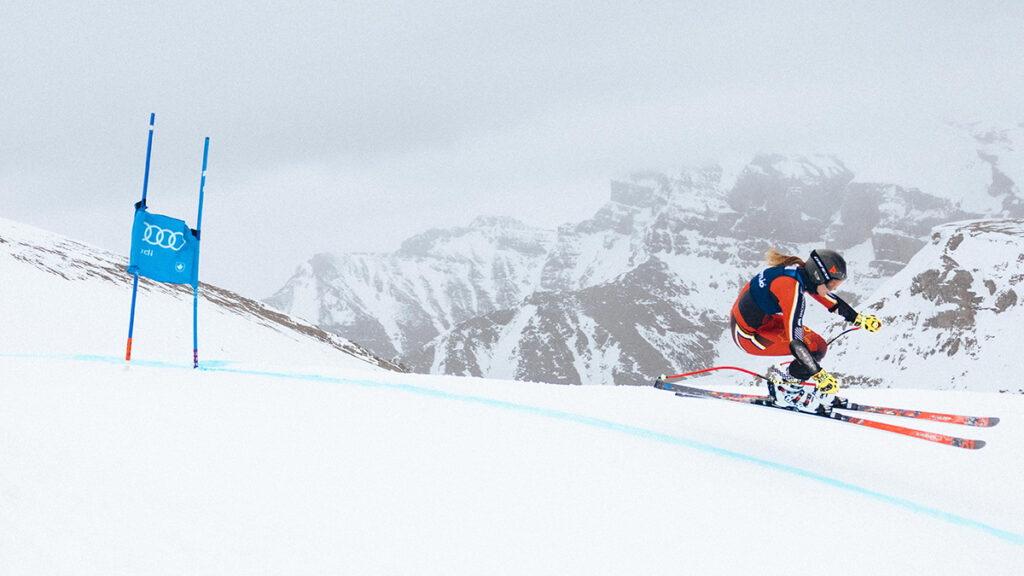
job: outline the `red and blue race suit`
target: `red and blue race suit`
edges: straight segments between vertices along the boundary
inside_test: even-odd
[[[786,267],[772,267],[764,270],[743,287],[731,310],[730,327],[734,342],[746,352],[760,356],[784,356],[792,354],[803,366],[791,368],[791,373],[805,379],[821,370],[819,363],[826,353],[827,343],[820,335],[802,324],[806,306],[805,293],[832,311],[842,314],[850,307],[837,296],[830,293],[824,297],[817,294],[812,287],[802,267],[794,265]]]

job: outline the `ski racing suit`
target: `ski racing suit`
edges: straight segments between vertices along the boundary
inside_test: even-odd
[[[824,297],[818,295],[802,267],[794,265],[786,267],[772,267],[764,270],[743,287],[731,310],[730,327],[734,342],[742,349],[751,354],[761,356],[778,356],[793,355],[796,359],[789,371],[794,377],[806,380],[821,370],[820,362],[827,352],[827,343],[821,336],[803,325],[806,302],[805,292],[831,311],[848,318],[851,313],[856,316],[851,307],[832,292]]]

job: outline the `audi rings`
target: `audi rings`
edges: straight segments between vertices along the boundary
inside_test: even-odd
[[[148,244],[162,248],[178,251],[185,247],[186,241],[183,232],[174,232],[170,230],[164,229],[152,224],[145,223],[146,228],[141,239]]]

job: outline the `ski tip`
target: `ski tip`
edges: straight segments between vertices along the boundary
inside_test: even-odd
[[[996,417],[965,417],[961,423],[969,426],[980,427],[992,427],[996,425],[1000,422],[1000,418]]]
[[[977,450],[983,448],[986,444],[986,442],[982,440],[975,440],[960,438],[955,438],[952,444],[955,447],[963,448],[971,450]]]

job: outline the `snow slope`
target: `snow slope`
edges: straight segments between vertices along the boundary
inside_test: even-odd
[[[551,385],[383,372],[356,374],[340,367],[311,374],[282,366],[243,370],[221,366],[198,371],[156,363],[125,365],[116,358],[48,358],[2,355],[0,359],[0,569],[5,575],[318,574],[936,574],[1016,574],[1024,568],[1024,495],[1021,491],[1024,396],[894,390],[857,390],[856,401],[1002,416],[998,428],[977,429],[934,423],[928,429],[964,432],[990,442],[986,448],[971,452],[802,415],[711,400],[685,399],[652,388]],[[700,383],[720,387],[731,379],[713,376]]]
[[[112,356],[125,354],[132,292],[132,277],[125,272],[128,258],[88,246],[49,232],[0,218],[0,352],[18,352]],[[216,286],[200,283],[199,314],[199,360],[216,362],[229,358],[235,362],[253,361],[272,355],[299,364],[348,366],[354,369],[395,368],[354,343]],[[132,352],[133,360],[175,361],[192,366],[192,287],[140,280]]]
[[[913,423],[925,429],[983,439],[989,444],[980,451],[961,450],[814,417],[711,400],[686,399],[649,387],[558,386],[536,383],[407,374],[390,370],[292,319],[269,316],[256,305],[208,286],[200,306],[202,370],[191,370],[188,293],[157,285],[143,288],[134,360],[126,365],[122,356],[129,293],[115,256],[4,221],[0,244],[0,575],[36,575],[465,574],[611,575],[626,574],[1016,574],[1024,570],[1024,496],[1017,485],[1024,472],[1024,394],[880,389],[849,391],[856,402],[1002,417],[999,427],[983,430],[938,423]],[[728,374],[695,380],[700,385],[726,389],[738,380]]]

